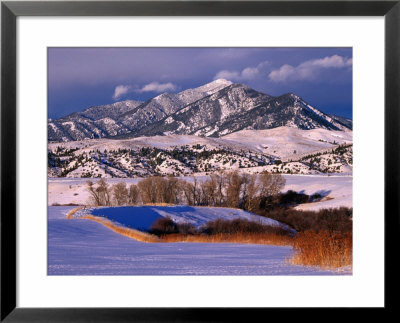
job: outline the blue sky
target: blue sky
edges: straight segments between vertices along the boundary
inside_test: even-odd
[[[243,83],[259,91],[275,96],[290,92],[295,93],[311,104],[324,112],[352,118],[352,48],[347,48],[48,48],[48,104],[49,118],[57,118],[91,106],[106,104],[129,99],[146,100],[164,92],[174,93],[190,88],[199,86],[218,78],[224,78],[236,83]]]

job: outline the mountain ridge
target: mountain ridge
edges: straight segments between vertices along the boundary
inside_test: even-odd
[[[129,100],[118,102],[108,105],[90,107],[55,120],[48,120],[48,142],[55,142],[81,140],[107,137],[116,138],[177,134],[185,134],[209,137],[219,137],[242,130],[256,130],[269,129],[281,126],[288,126],[306,130],[320,128],[329,130],[352,131],[352,121],[347,118],[327,114],[312,106],[296,94],[292,93],[287,93],[280,96],[272,96],[255,90],[243,84],[233,83],[223,79],[219,79],[195,88],[185,90],[175,94],[166,92],[158,95],[144,102]]]

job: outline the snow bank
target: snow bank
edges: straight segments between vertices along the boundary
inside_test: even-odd
[[[307,175],[303,176],[299,175],[285,175],[286,183],[284,191],[292,190],[310,195],[318,193],[324,198],[319,202],[302,204],[296,207],[296,209],[303,210],[311,210],[316,211],[325,208],[335,208],[343,206],[353,208],[353,197],[352,190],[353,176],[317,176]]]
[[[218,219],[228,220],[243,219],[271,226],[280,227],[292,231],[289,227],[275,220],[268,218],[259,216],[243,210],[228,208],[206,207],[178,206],[131,206],[127,207],[100,207],[96,208],[82,209],[74,214],[75,218],[88,214],[105,217],[110,220],[127,227],[145,231],[149,230],[151,226],[158,218],[167,217],[171,218],[175,223],[189,223],[198,228],[210,221],[214,221]]]

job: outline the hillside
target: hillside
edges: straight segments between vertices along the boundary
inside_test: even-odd
[[[307,174],[352,172],[352,132],[334,131],[323,129],[302,130],[289,127],[280,127],[275,129],[263,130],[244,130],[219,138],[202,137],[190,135],[172,135],[113,140],[109,139],[86,140],[61,143],[52,143],[48,145],[48,174],[52,177],[143,177],[151,175],[169,175],[182,176],[194,174],[236,169],[256,173],[265,170],[272,172]]]

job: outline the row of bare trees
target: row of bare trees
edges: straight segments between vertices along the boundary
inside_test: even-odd
[[[96,206],[127,205],[137,205],[140,201],[139,188],[134,184],[130,185],[128,189],[125,183],[118,183],[111,186],[103,179],[101,179],[95,184],[91,181],[87,181],[87,189],[90,195],[91,203]]]
[[[108,185],[104,179],[99,180],[96,184],[90,181],[87,182],[88,188],[93,204],[98,206],[105,205],[127,205],[150,204],[185,204],[195,206],[213,206],[220,207],[225,206],[230,207],[241,208],[252,211],[256,210],[263,198],[276,195],[281,191],[285,184],[285,180],[283,176],[278,174],[263,173],[259,175],[249,174],[240,174],[236,171],[223,173],[215,173],[209,176],[204,180],[200,180],[194,176],[190,182],[173,177],[161,177],[155,176],[144,179],[137,184],[131,184],[128,188],[124,182],[112,185]]]

